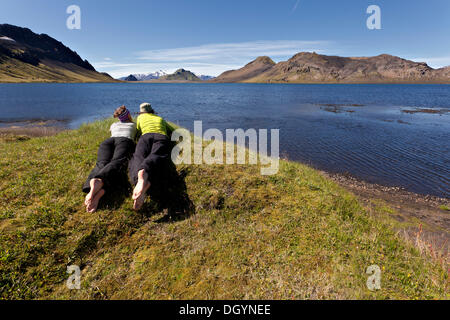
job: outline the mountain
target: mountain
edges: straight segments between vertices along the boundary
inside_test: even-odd
[[[140,81],[145,81],[149,80],[158,79],[168,74],[164,71],[162,70],[160,70],[153,73],[151,73],[140,75],[137,76],[139,82]]]
[[[247,80],[251,79],[269,70],[276,65],[273,60],[266,56],[262,56],[249,63],[242,68],[237,70],[233,70],[227,71],[212,80],[212,82],[243,82]]]
[[[160,80],[171,81],[201,81],[201,79],[195,75],[195,74],[190,71],[183,69],[179,69],[172,74],[166,75],[160,78]]]
[[[211,80],[215,78],[214,76],[204,75],[199,75],[198,78],[200,78],[202,81],[206,81]]]
[[[135,77],[137,76],[135,76],[131,74],[132,75],[130,75],[127,77],[122,78],[121,80],[128,81],[137,81],[139,80]]]
[[[450,66],[446,66],[448,67],[441,68],[436,70],[435,71],[438,76],[438,77],[443,78],[450,78]]]
[[[93,66],[86,60],[84,60],[75,52],[70,49],[60,42],[45,34],[37,34],[28,29],[6,24],[0,24],[0,82],[111,82],[116,81],[107,74],[97,72]]]
[[[151,73],[143,74],[132,74],[127,77],[123,77],[118,79],[118,80],[129,81],[146,81],[151,80],[158,79],[168,74],[165,71],[161,70]],[[132,75],[137,80],[125,80]]]
[[[372,57],[349,57],[329,56],[306,52],[301,52],[286,61],[275,63],[267,57],[260,57],[240,69],[224,72],[212,82],[237,82],[290,83],[450,83],[450,67],[438,69],[434,69],[422,62],[416,62],[385,54]]]
[[[214,76],[204,75],[200,75],[198,76],[191,72],[183,69],[178,69],[175,73],[170,75],[162,70],[153,73],[143,74],[132,74],[127,77],[123,77],[118,79],[124,81],[149,81],[162,79],[160,80],[164,81],[206,81],[214,79]]]

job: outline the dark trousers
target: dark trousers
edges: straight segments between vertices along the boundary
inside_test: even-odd
[[[170,158],[171,140],[165,135],[154,133],[148,133],[141,136],[137,144],[135,152],[129,163],[129,176],[132,183],[136,186],[138,179],[138,172],[142,169],[146,171],[149,176],[149,181],[152,183],[156,177],[160,175],[164,169]]]
[[[131,139],[122,137],[116,137],[114,138],[110,138],[102,142],[98,150],[97,162],[95,167],[91,172],[83,187],[83,192],[87,193],[90,192],[90,180],[96,178],[103,180],[105,190],[111,189],[115,188],[117,183],[121,180],[121,176],[126,176],[126,168],[135,148],[135,143]]]

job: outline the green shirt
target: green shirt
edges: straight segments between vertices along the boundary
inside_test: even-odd
[[[168,136],[169,132],[167,131],[173,131],[173,129],[165,120],[158,116],[153,114],[145,113],[138,116],[137,121],[137,129],[141,135],[149,133],[157,133]]]

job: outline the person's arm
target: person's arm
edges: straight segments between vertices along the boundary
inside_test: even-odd
[[[172,124],[164,120],[166,128],[166,131],[169,138],[171,138],[173,131],[177,130],[176,129],[173,125],[170,125]]]
[[[142,134],[141,127],[139,119],[139,116],[136,121],[136,132],[135,141],[137,142]]]

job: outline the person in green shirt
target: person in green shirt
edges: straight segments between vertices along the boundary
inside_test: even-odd
[[[155,179],[156,173],[160,174],[170,157],[171,141],[169,137],[174,129],[171,125],[167,123],[164,119],[156,115],[152,107],[149,103],[144,103],[140,105],[140,114],[137,119],[137,133],[140,137],[136,147],[136,150],[129,164],[129,173],[131,181],[135,187],[134,188],[132,198],[134,201],[133,210],[140,210],[144,204],[146,196],[152,182]]]

